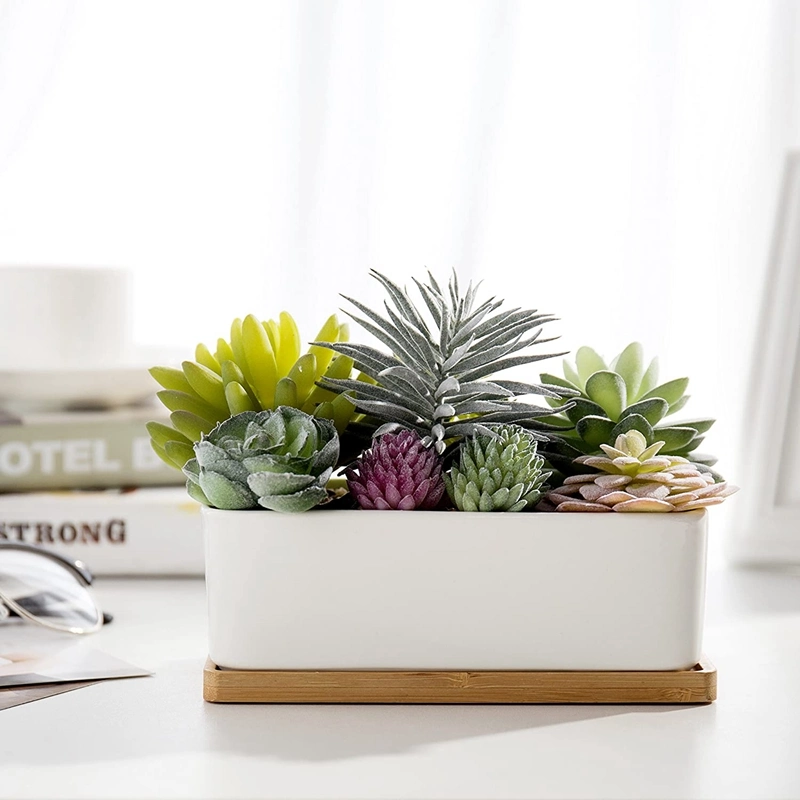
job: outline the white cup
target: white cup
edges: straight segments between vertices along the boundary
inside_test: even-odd
[[[107,368],[121,366],[129,359],[131,343],[130,281],[128,272],[123,269],[31,266],[27,267],[0,267],[0,370],[51,370]]]

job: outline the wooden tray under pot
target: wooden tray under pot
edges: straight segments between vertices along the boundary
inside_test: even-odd
[[[218,668],[209,658],[204,669],[204,700],[215,703],[389,703],[412,704],[613,704],[630,703],[703,704],[713,702],[717,695],[717,672],[712,663],[705,658],[692,669],[683,671],[395,671],[388,670],[320,671],[249,671]]]

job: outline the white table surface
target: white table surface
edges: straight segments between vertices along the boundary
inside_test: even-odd
[[[89,643],[156,672],[155,677],[108,682],[0,712],[0,798],[138,798],[161,797],[226,798],[539,798],[800,798],[800,575],[730,570],[710,575],[706,651],[719,669],[719,701],[702,707],[592,706],[487,707],[417,706],[209,706],[201,700],[201,674],[205,656],[205,615],[203,582],[188,580],[110,580],[98,583],[98,597],[117,619]]]

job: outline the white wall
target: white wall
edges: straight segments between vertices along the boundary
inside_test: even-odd
[[[782,157],[797,132],[797,5],[792,2],[331,2],[0,2],[0,263],[92,263],[130,266],[136,273],[137,337],[143,344],[214,340],[237,314],[294,312],[308,333],[338,304],[337,291],[377,299],[365,276],[371,266],[401,278],[428,267],[484,277],[490,291],[560,314],[567,348],[587,342],[611,354],[635,337],[662,356],[666,377],[692,376],[692,417],[715,413],[720,420],[707,442],[733,474],[756,313],[774,216]]]

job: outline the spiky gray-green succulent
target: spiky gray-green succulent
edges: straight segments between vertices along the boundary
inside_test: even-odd
[[[536,505],[540,499],[550,472],[543,472],[544,459],[537,454],[537,443],[531,433],[516,425],[501,425],[486,434],[480,433],[463,442],[460,448],[458,460],[445,475],[446,488],[451,499],[460,511],[505,511],[516,512]]]
[[[333,421],[314,417],[296,408],[281,406],[274,410],[258,412],[242,412],[219,424],[194,446],[195,457],[183,467],[188,480],[187,488],[190,495],[201,503],[218,509],[235,510],[261,507],[279,512],[302,512],[314,507],[327,498],[326,485],[339,456],[339,440]]]
[[[644,436],[648,447],[662,441],[661,454],[687,458],[699,466],[708,468],[717,461],[714,457],[693,452],[704,440],[704,435],[714,423],[714,419],[701,419],[664,423],[664,419],[682,409],[688,400],[688,378],[680,378],[658,384],[659,365],[656,357],[646,367],[642,345],[634,341],[608,364],[590,346],[577,349],[575,366],[565,359],[563,363],[564,378],[543,372],[539,378],[547,384],[561,386],[572,399],[572,406],[545,420],[563,428],[559,433],[561,442],[547,444],[547,456],[551,463],[569,474],[574,459],[581,455],[601,453],[601,445],[612,445],[620,435],[636,429]]]
[[[448,444],[495,424],[514,423],[531,429],[547,427],[537,425],[537,418],[553,413],[549,409],[516,399],[527,394],[548,397],[562,410],[568,407],[551,387],[490,377],[505,369],[549,358],[553,355],[530,353],[530,347],[552,339],[541,339],[542,326],[555,318],[550,314],[516,308],[497,313],[503,302],[492,297],[476,305],[477,284],[461,291],[455,272],[444,290],[430,273],[428,283],[414,279],[427,313],[418,308],[405,290],[374,269],[370,274],[381,283],[388,295],[383,316],[356,300],[345,296],[364,316],[349,315],[391,350],[389,354],[364,344],[333,342],[315,343],[352,358],[359,370],[375,380],[376,386],[350,380],[321,377],[318,386],[350,394],[357,409],[384,422],[379,434],[401,426],[419,432],[425,444],[442,453]],[[545,433],[532,433],[535,438],[546,439]]]

